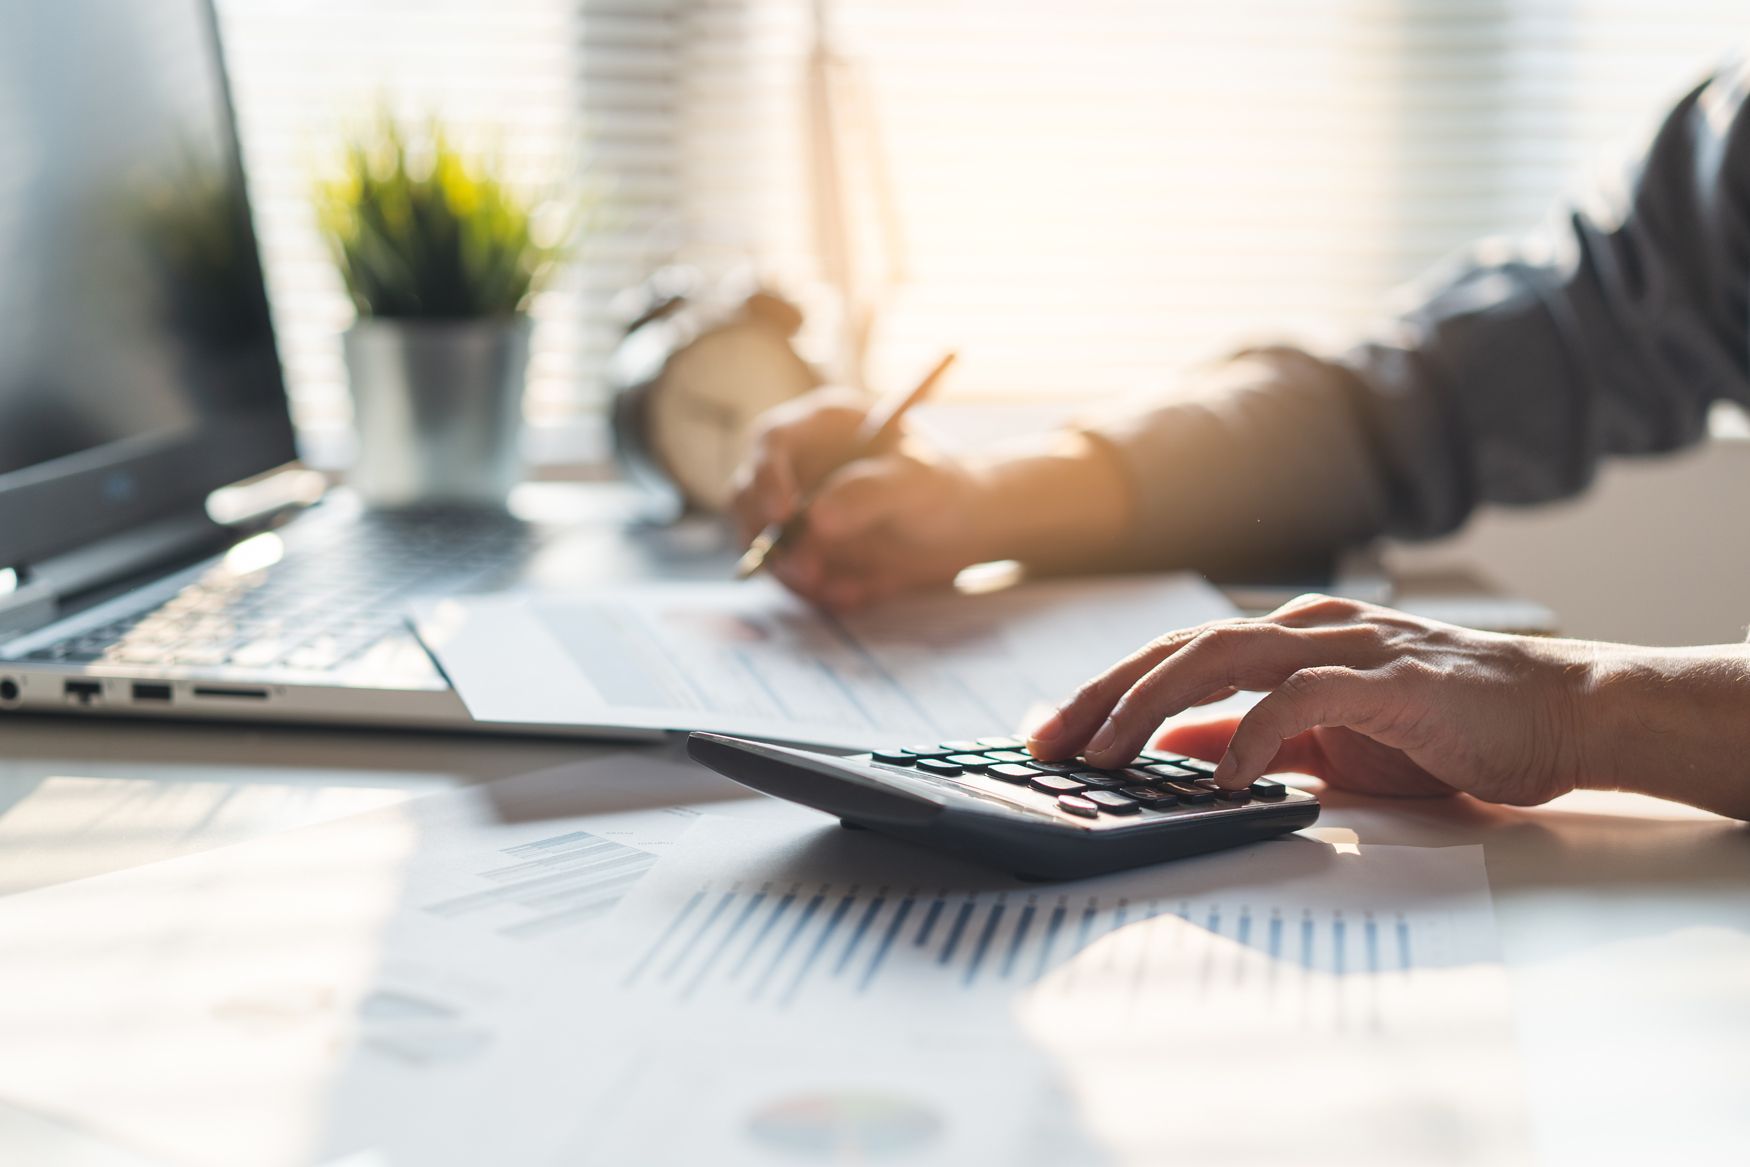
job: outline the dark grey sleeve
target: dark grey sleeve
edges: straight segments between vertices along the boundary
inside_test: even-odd
[[[1424,282],[1411,309],[1374,339],[1331,361],[1283,349],[1256,354],[1237,387],[1105,419],[1087,431],[1115,452],[1134,487],[1139,543],[1155,549],[1151,559],[1222,570],[1292,559],[1383,534],[1420,539],[1453,530],[1481,503],[1525,504],[1558,498],[1584,489],[1604,456],[1661,453],[1700,441],[1714,402],[1750,400],[1750,68],[1719,73],[1677,104],[1623,191],[1568,214],[1524,246],[1483,248]]]

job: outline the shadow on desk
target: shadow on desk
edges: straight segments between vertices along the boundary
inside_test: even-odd
[[[1558,895],[1599,901],[1599,906],[1658,898],[1659,911],[1620,913],[1620,921],[1635,920],[1637,934],[1662,934],[1685,926],[1729,926],[1750,932],[1750,918],[1722,918],[1721,895],[1733,903],[1750,894],[1750,825],[1645,796],[1603,792],[1578,792],[1541,807],[1521,808],[1492,805],[1461,795],[1446,799],[1380,799],[1326,789],[1319,794],[1326,810],[1320,824],[1353,828],[1362,844],[1482,845],[1496,898]]]
[[[0,896],[189,854],[383,807],[407,798],[562,766],[626,748],[610,743],[287,727],[108,722],[14,715],[6,717],[0,763]],[[716,790],[731,788],[719,778]]]

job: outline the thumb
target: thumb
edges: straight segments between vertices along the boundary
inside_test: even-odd
[[[895,520],[904,521],[921,512],[929,504],[933,474],[915,459],[902,456],[887,456],[855,462],[828,478],[808,508],[808,522],[811,530],[830,540],[853,538],[876,527]]]

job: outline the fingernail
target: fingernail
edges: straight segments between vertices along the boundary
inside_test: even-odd
[[[1230,752],[1224,755],[1213,772],[1212,779],[1219,785],[1224,785],[1233,778],[1238,768],[1234,755]]]
[[[1084,751],[1089,754],[1101,753],[1113,744],[1117,736],[1117,728],[1114,722],[1108,719],[1088,743]]]
[[[1056,743],[1062,736],[1064,728],[1061,712],[1053,712],[1030,733],[1029,742],[1044,746],[1048,746]]]

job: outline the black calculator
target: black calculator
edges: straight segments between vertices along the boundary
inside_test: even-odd
[[[1267,778],[1242,791],[1223,791],[1214,786],[1209,763],[1161,751],[1145,750],[1131,766],[1117,770],[1099,769],[1078,761],[1035,761],[1017,738],[1003,736],[915,745],[850,756],[832,755],[697,731],[688,737],[690,757],[751,788],[838,816],[848,826],[866,828],[963,855],[1033,880],[1079,878],[1189,856],[1284,834],[1316,822],[1320,805],[1313,795]]]

